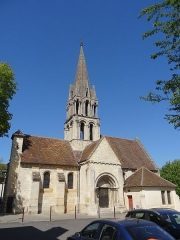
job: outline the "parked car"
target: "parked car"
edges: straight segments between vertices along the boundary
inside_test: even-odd
[[[174,240],[174,238],[168,233],[161,228],[156,224],[152,222],[144,220],[136,219],[127,219],[119,221],[101,220],[97,220],[92,222],[88,225],[80,232],[76,233],[73,235],[67,238],[67,240],[161,240]]]
[[[126,215],[127,218],[135,218],[149,220],[156,223],[167,231],[176,239],[180,239],[180,212],[177,211],[172,209],[159,208],[155,208],[153,209],[137,209],[129,211]]]

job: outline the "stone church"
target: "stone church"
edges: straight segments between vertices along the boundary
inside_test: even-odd
[[[19,212],[24,208],[27,213],[39,213],[47,211],[52,207],[54,211],[61,213],[69,213],[74,212],[75,206],[79,213],[92,214],[96,214],[99,208],[105,211],[113,211],[114,206],[119,213],[129,209],[136,208],[165,207],[179,209],[179,201],[175,191],[175,185],[159,176],[159,172],[156,166],[140,142],[141,141],[108,136],[101,136],[100,129],[100,121],[98,113],[98,99],[96,93],[95,88],[91,86],[88,77],[88,73],[82,44],[81,44],[75,79],[74,83],[70,86],[68,99],[66,109],[66,120],[64,124],[64,140],[58,139],[29,135],[18,130],[12,136],[12,147],[4,196],[4,207],[7,212]]]

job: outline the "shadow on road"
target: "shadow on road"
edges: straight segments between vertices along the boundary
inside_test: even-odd
[[[26,226],[28,227],[24,227],[6,228],[0,229],[0,239],[5,240],[58,240],[58,237],[68,231],[69,230],[59,227],[54,227],[46,231],[42,231],[32,226]]]

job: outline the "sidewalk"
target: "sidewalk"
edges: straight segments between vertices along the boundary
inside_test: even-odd
[[[29,214],[25,213],[23,219],[23,214],[9,215],[0,216],[0,224],[3,223],[11,223],[15,222],[20,223],[25,222],[23,223],[34,222],[38,221],[36,222],[46,221],[46,222],[63,220],[68,219],[75,219],[75,214],[58,214],[53,212],[51,215],[47,213],[45,214]],[[121,219],[125,217],[125,213],[119,213],[114,216],[115,215],[111,213],[109,214],[101,214],[100,218],[107,218],[112,219],[116,218]],[[100,217],[97,215],[92,215],[80,214],[76,214],[76,219],[95,219]]]

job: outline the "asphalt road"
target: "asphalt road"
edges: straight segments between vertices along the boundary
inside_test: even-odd
[[[1,223],[0,226],[0,240],[60,240],[65,240],[66,238],[74,233],[79,231],[85,226],[92,221],[94,220],[92,219],[67,219],[65,220],[56,221],[50,222],[41,222],[19,223]]]

